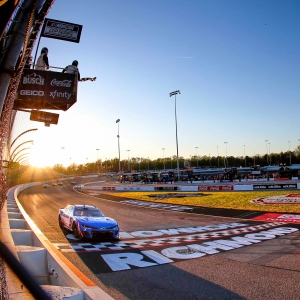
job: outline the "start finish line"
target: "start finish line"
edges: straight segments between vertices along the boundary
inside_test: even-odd
[[[274,239],[278,237],[298,231],[298,228],[292,227],[287,227],[287,224],[283,222],[275,222],[255,225],[240,223],[234,223],[204,226],[170,229],[163,229],[155,231],[139,231],[128,233],[122,233],[121,237],[127,240],[98,243],[81,243],[61,244],[54,244],[61,252],[89,252],[93,255],[96,255],[100,265],[100,269],[104,272],[120,271],[153,266],[190,259],[199,258],[204,256],[232,250]]]

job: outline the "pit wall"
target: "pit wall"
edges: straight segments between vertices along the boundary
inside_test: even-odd
[[[25,189],[33,186],[44,184],[40,182],[21,185],[10,189],[7,195],[7,199],[1,213],[2,240],[20,262],[44,289],[55,299],[84,300],[100,299],[109,300],[114,299],[106,293],[90,280],[63,256],[61,252],[56,249],[44,235],[30,218],[21,205],[18,200],[19,193]],[[8,293],[11,295],[18,293],[19,294],[26,293],[27,296],[29,292],[20,287],[20,283],[14,274],[8,268],[7,277]]]

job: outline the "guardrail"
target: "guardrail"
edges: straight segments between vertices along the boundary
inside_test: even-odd
[[[44,235],[30,218],[21,205],[18,200],[18,194],[25,189],[37,185],[43,184],[39,182],[15,187],[9,190],[7,196],[7,200],[1,212],[2,223],[2,241],[12,253],[20,262],[42,288],[55,299],[60,299],[79,300],[89,300],[98,299],[111,300],[113,298],[102,290],[96,284],[86,277],[83,273],[67,260],[65,256],[51,244],[51,243]],[[18,282],[7,278],[8,291],[13,293],[17,290],[25,293]],[[6,277],[14,276],[10,271]]]

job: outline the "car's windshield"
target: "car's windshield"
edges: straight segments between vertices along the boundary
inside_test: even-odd
[[[100,210],[87,208],[77,208],[75,211],[75,216],[79,216],[94,217],[103,217],[105,216]]]

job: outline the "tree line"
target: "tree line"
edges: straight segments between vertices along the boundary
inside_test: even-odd
[[[101,159],[94,162],[83,164],[79,164],[73,163],[65,167],[61,164],[57,164],[52,167],[40,168],[29,166],[20,166],[20,168],[8,168],[6,174],[6,183],[10,187],[20,184],[40,181],[40,182],[56,180],[65,176],[76,175],[82,175],[94,173],[105,173],[118,172],[119,168],[119,160],[117,158],[102,161]],[[226,165],[228,168],[235,167],[275,165],[283,165],[300,164],[300,152],[298,148],[297,150],[284,152],[261,155],[240,157],[228,156],[230,157],[218,156],[192,156],[189,158],[179,157],[179,164],[181,169],[187,167],[210,168],[222,168]],[[123,172],[155,170],[174,169],[177,167],[177,157],[175,156],[152,160],[145,158],[134,157],[129,160],[121,160],[120,165]]]
[[[250,156],[241,156],[237,157],[231,156],[226,157],[222,156],[190,156],[190,158],[179,157],[179,164],[180,170],[187,167],[194,168],[200,168],[247,167],[273,165],[281,165],[300,164],[300,152],[298,148],[297,150],[284,152]],[[104,160],[98,159],[97,161],[83,164],[79,164],[73,163],[66,167],[61,164],[54,165],[51,169],[56,172],[67,175],[81,175],[89,173],[104,173],[119,172],[119,159],[116,158]],[[152,160],[147,158],[137,157],[133,157],[129,159],[120,160],[121,171],[126,172],[153,170],[176,169],[177,167],[177,158],[175,155],[171,157],[159,158]]]

